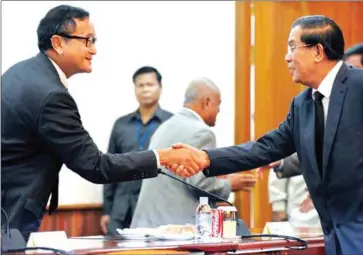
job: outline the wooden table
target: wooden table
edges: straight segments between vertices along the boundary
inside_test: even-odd
[[[153,240],[145,241],[107,240],[103,240],[101,235],[89,237],[69,238],[69,247],[77,254],[81,255],[90,254],[94,255],[99,254],[108,254],[112,255],[121,254],[206,254],[220,255],[225,254],[259,254],[304,255],[308,254],[313,255],[320,255],[324,254],[324,248],[323,237],[312,237],[304,239],[309,242],[308,249],[298,251],[285,248],[287,245],[292,246],[299,243],[279,239],[269,240],[252,240],[248,239],[244,240],[238,239],[228,239],[208,241],[195,240],[187,241],[163,241]],[[237,253],[227,253],[235,251]]]

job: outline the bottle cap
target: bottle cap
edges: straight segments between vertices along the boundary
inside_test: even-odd
[[[200,197],[200,204],[208,204],[208,197]]]

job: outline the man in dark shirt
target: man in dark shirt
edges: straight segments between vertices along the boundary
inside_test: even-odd
[[[162,88],[162,78],[158,70],[152,67],[146,66],[137,70],[133,76],[136,98],[139,103],[139,107],[136,111],[131,113],[116,120],[112,132],[109,144],[109,153],[126,153],[132,151],[147,150],[150,138],[158,126],[173,115],[171,113],[163,110],[159,106],[159,100]],[[104,185],[104,192],[103,215],[100,222],[102,230],[105,234],[115,235],[117,233],[116,228],[129,228],[136,205],[141,187],[142,181],[137,180],[121,183],[108,184]]]

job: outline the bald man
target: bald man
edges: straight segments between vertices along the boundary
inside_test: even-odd
[[[205,78],[201,78],[192,81],[186,89],[184,103],[184,108],[178,113],[160,125],[152,137],[150,143],[149,148],[167,148],[178,142],[186,143],[200,149],[216,148],[216,138],[210,127],[214,126],[221,102],[221,96],[218,87],[211,81]],[[198,193],[184,184],[178,182],[166,176],[162,176],[143,182],[133,219],[131,225],[132,228],[139,227],[156,227],[167,224],[195,224],[195,210],[199,203],[199,197],[205,195]],[[231,174],[224,179],[213,177],[208,179],[201,172],[190,178],[184,178],[185,181],[202,189],[215,194],[227,200],[231,191],[236,191],[244,188],[248,188],[255,185],[256,180],[250,175]],[[215,201],[210,198],[210,205],[215,208]],[[171,174],[173,174],[165,168],[162,170]]]

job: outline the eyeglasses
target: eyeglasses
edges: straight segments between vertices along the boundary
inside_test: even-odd
[[[54,35],[56,35],[66,38],[70,39],[74,39],[85,40],[85,43],[86,47],[90,48],[90,47],[96,43],[97,39],[96,37],[84,37],[72,35],[70,35],[63,33],[57,33]]]
[[[308,47],[314,46],[311,44],[304,44],[302,45],[288,45],[287,51],[288,53],[289,54],[293,53],[297,48]]]

